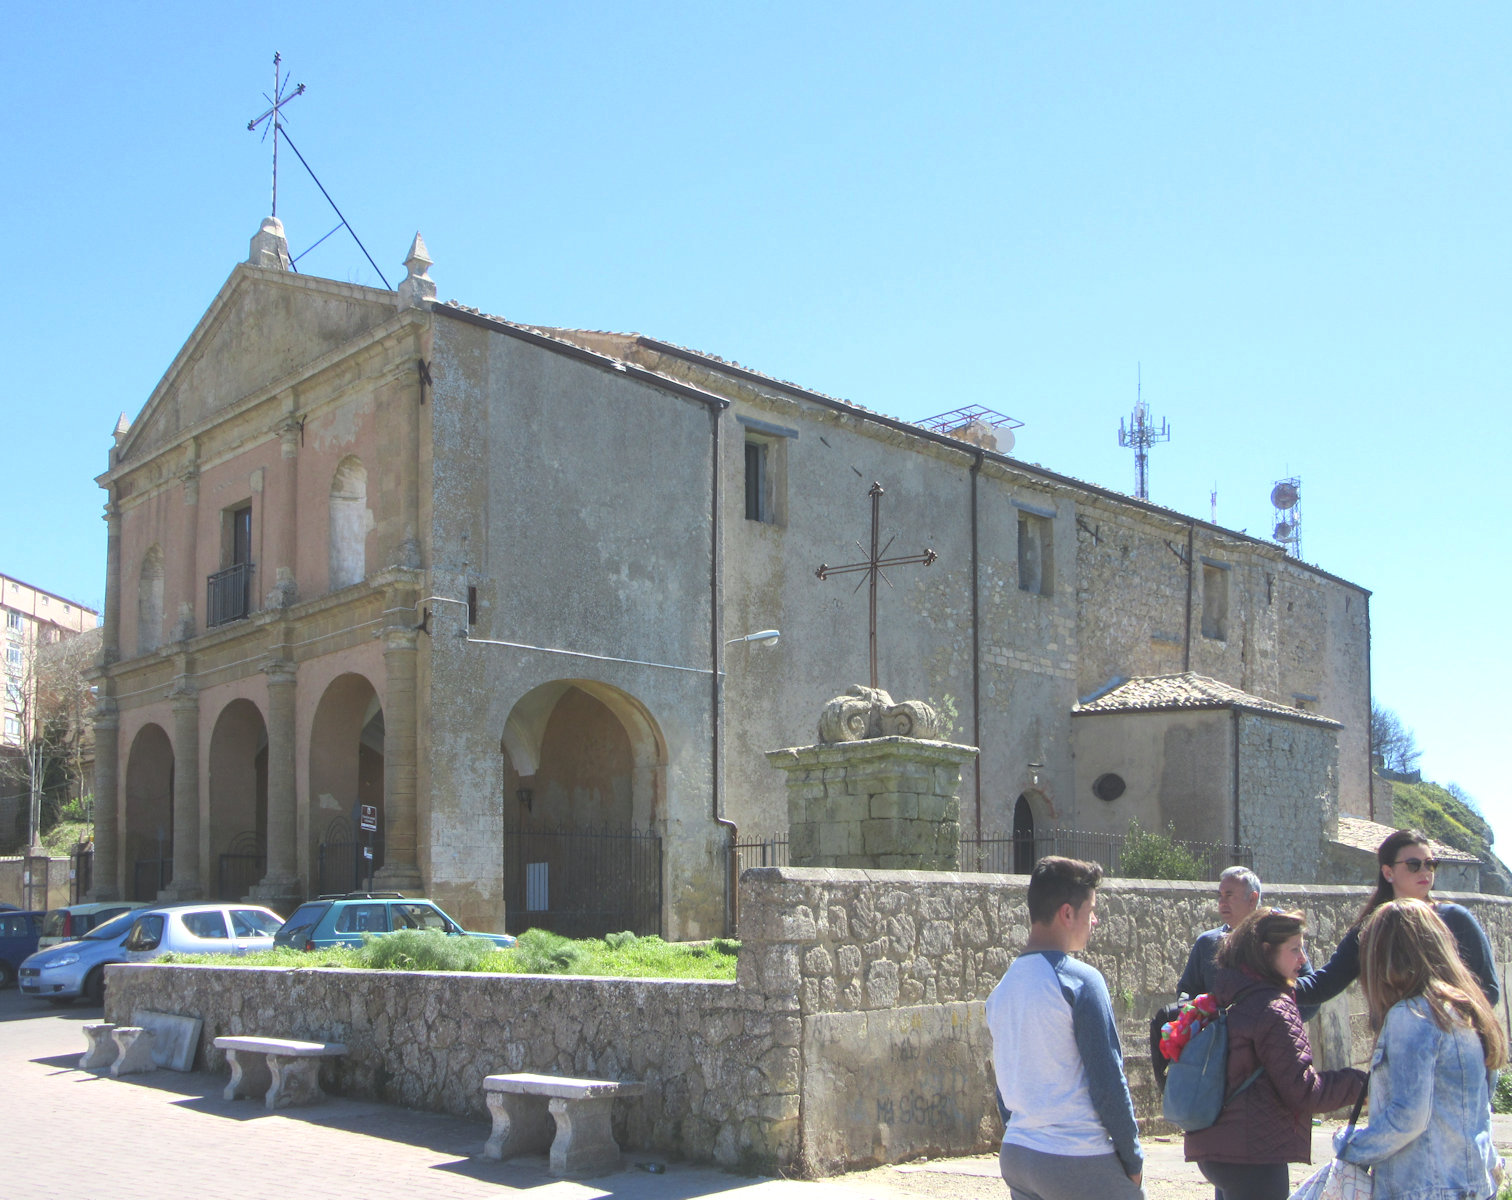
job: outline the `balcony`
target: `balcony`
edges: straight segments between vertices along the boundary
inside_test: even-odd
[[[248,617],[251,612],[252,580],[256,565],[250,563],[240,563],[207,576],[207,629]]]

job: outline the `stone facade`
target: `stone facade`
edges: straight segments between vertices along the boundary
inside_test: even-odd
[[[1342,812],[1368,811],[1368,594],[1262,542],[653,338],[526,326],[433,298],[429,256],[417,238],[399,295],[287,271],[269,224],[249,261],[237,266],[135,420],[120,422],[106,472],[107,589],[98,713],[96,895],[152,899],[171,859],[170,896],[252,894],[279,905],[351,883],[322,873],[351,843],[360,805],[378,810],[377,885],[430,894],[472,928],[528,922],[520,844],[553,831],[651,831],[661,842],[659,931],[680,939],[725,933],[731,833],[783,833],[787,803],[764,755],[799,740],[809,712],[866,671],[862,602],[814,575],[862,532],[869,480],[882,481],[881,535],[934,550],[938,561],[902,570],[879,601],[879,681],[903,694],[954,700],[958,725],[940,736],[982,748],[962,772],[962,835],[1008,836],[1020,804],[1038,827],[1082,828],[1094,813],[1125,828],[1133,805],[1108,806],[1076,785],[1072,707],[1114,678],[1178,668],[1203,672],[1282,705],[1301,704],[1340,722],[1337,791]],[[572,875],[573,859],[532,851],[557,898],[599,887]],[[776,626],[784,636],[775,652],[739,645],[740,635]]]
[[[136,965],[110,968],[106,1019],[121,1021],[140,1008],[203,1018],[202,1061],[217,1067],[211,1039],[226,1032],[341,1040],[352,1048],[335,1079],[341,1092],[484,1118],[482,1078],[490,1072],[526,1070],[645,1080],[647,1096],[622,1108],[620,1134],[625,1145],[751,1168],[821,1174],[919,1156],[988,1150],[999,1136],[982,1003],[1028,936],[1024,877],[766,867],[742,875],[739,979],[725,983]],[[1147,1017],[1171,998],[1191,942],[1217,921],[1212,884],[1110,881],[1098,891],[1099,926],[1084,957],[1106,977],[1125,1048],[1125,1062],[1145,1131],[1159,1130],[1157,1097],[1147,1058]],[[1351,923],[1366,893],[1362,886],[1266,887],[1264,902],[1305,911],[1311,956],[1323,962]],[[1357,987],[1320,1013],[1311,1030],[1317,1057],[1325,1068],[1366,1061],[1369,1043]],[[1473,909],[1486,929],[1499,964],[1512,962],[1512,899],[1453,895]]]

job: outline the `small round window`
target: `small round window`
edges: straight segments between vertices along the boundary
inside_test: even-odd
[[[1106,802],[1116,801],[1126,790],[1126,784],[1122,777],[1114,773],[1105,773],[1097,778],[1092,786],[1092,792],[1098,798]]]

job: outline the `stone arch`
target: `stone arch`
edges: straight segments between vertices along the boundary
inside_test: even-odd
[[[522,697],[511,711],[501,738],[504,870],[507,928],[514,933],[536,925],[572,936],[599,936],[614,929],[659,934],[663,927],[664,858],[661,852],[667,753],[662,733],[646,708],[630,694],[596,681],[570,678],[541,685]]]
[[[367,505],[367,471],[356,455],[348,455],[339,462],[332,479],[329,503],[329,584],[332,591],[360,582],[366,577],[365,544],[371,518]]]
[[[507,719],[501,743],[505,757],[504,797],[521,805],[524,824],[532,826],[616,826],[649,828],[664,818],[662,797],[666,751],[660,729],[643,705],[628,693],[596,680],[557,680],[538,686],[518,701]],[[517,799],[521,787],[532,791],[529,808]],[[506,825],[513,823],[511,812],[506,807]]]
[[[173,849],[173,810],[174,754],[168,734],[157,724],[146,724],[135,734],[128,754],[124,785],[124,815],[120,843],[124,858],[123,889],[127,899],[153,901],[170,880]]]
[[[361,805],[372,805],[378,812],[378,832],[372,839],[374,852],[373,871],[383,867],[384,791],[384,714],[374,685],[363,675],[348,672],[333,679],[322,694],[312,720],[309,756],[308,818],[306,822],[308,878],[312,892],[356,890],[362,838],[359,832]]]
[[[159,544],[153,544],[143,557],[138,579],[137,600],[137,651],[138,655],[152,653],[161,646],[164,611],[164,554]]]
[[[1014,804],[1012,833],[1013,843],[1013,857],[1012,872],[1016,874],[1029,874],[1038,858],[1051,852],[1052,838],[1048,837],[1055,828],[1055,808],[1045,793],[1036,788],[1030,788],[1020,794]]]
[[[216,719],[210,741],[207,784],[209,885],[220,898],[241,899],[265,875],[267,842],[268,738],[263,714],[252,700],[240,698],[228,702]]]

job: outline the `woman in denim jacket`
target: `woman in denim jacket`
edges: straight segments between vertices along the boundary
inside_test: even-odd
[[[1459,956],[1450,930],[1426,902],[1404,898],[1380,906],[1360,928],[1361,978],[1373,1028],[1377,1030],[1369,1087],[1369,1124],[1365,1128],[1336,1134],[1335,1151],[1344,1160],[1372,1168],[1374,1200],[1484,1200],[1495,1195],[1501,1168],[1490,1130],[1490,1073],[1506,1062],[1507,1042],[1480,989]]]

